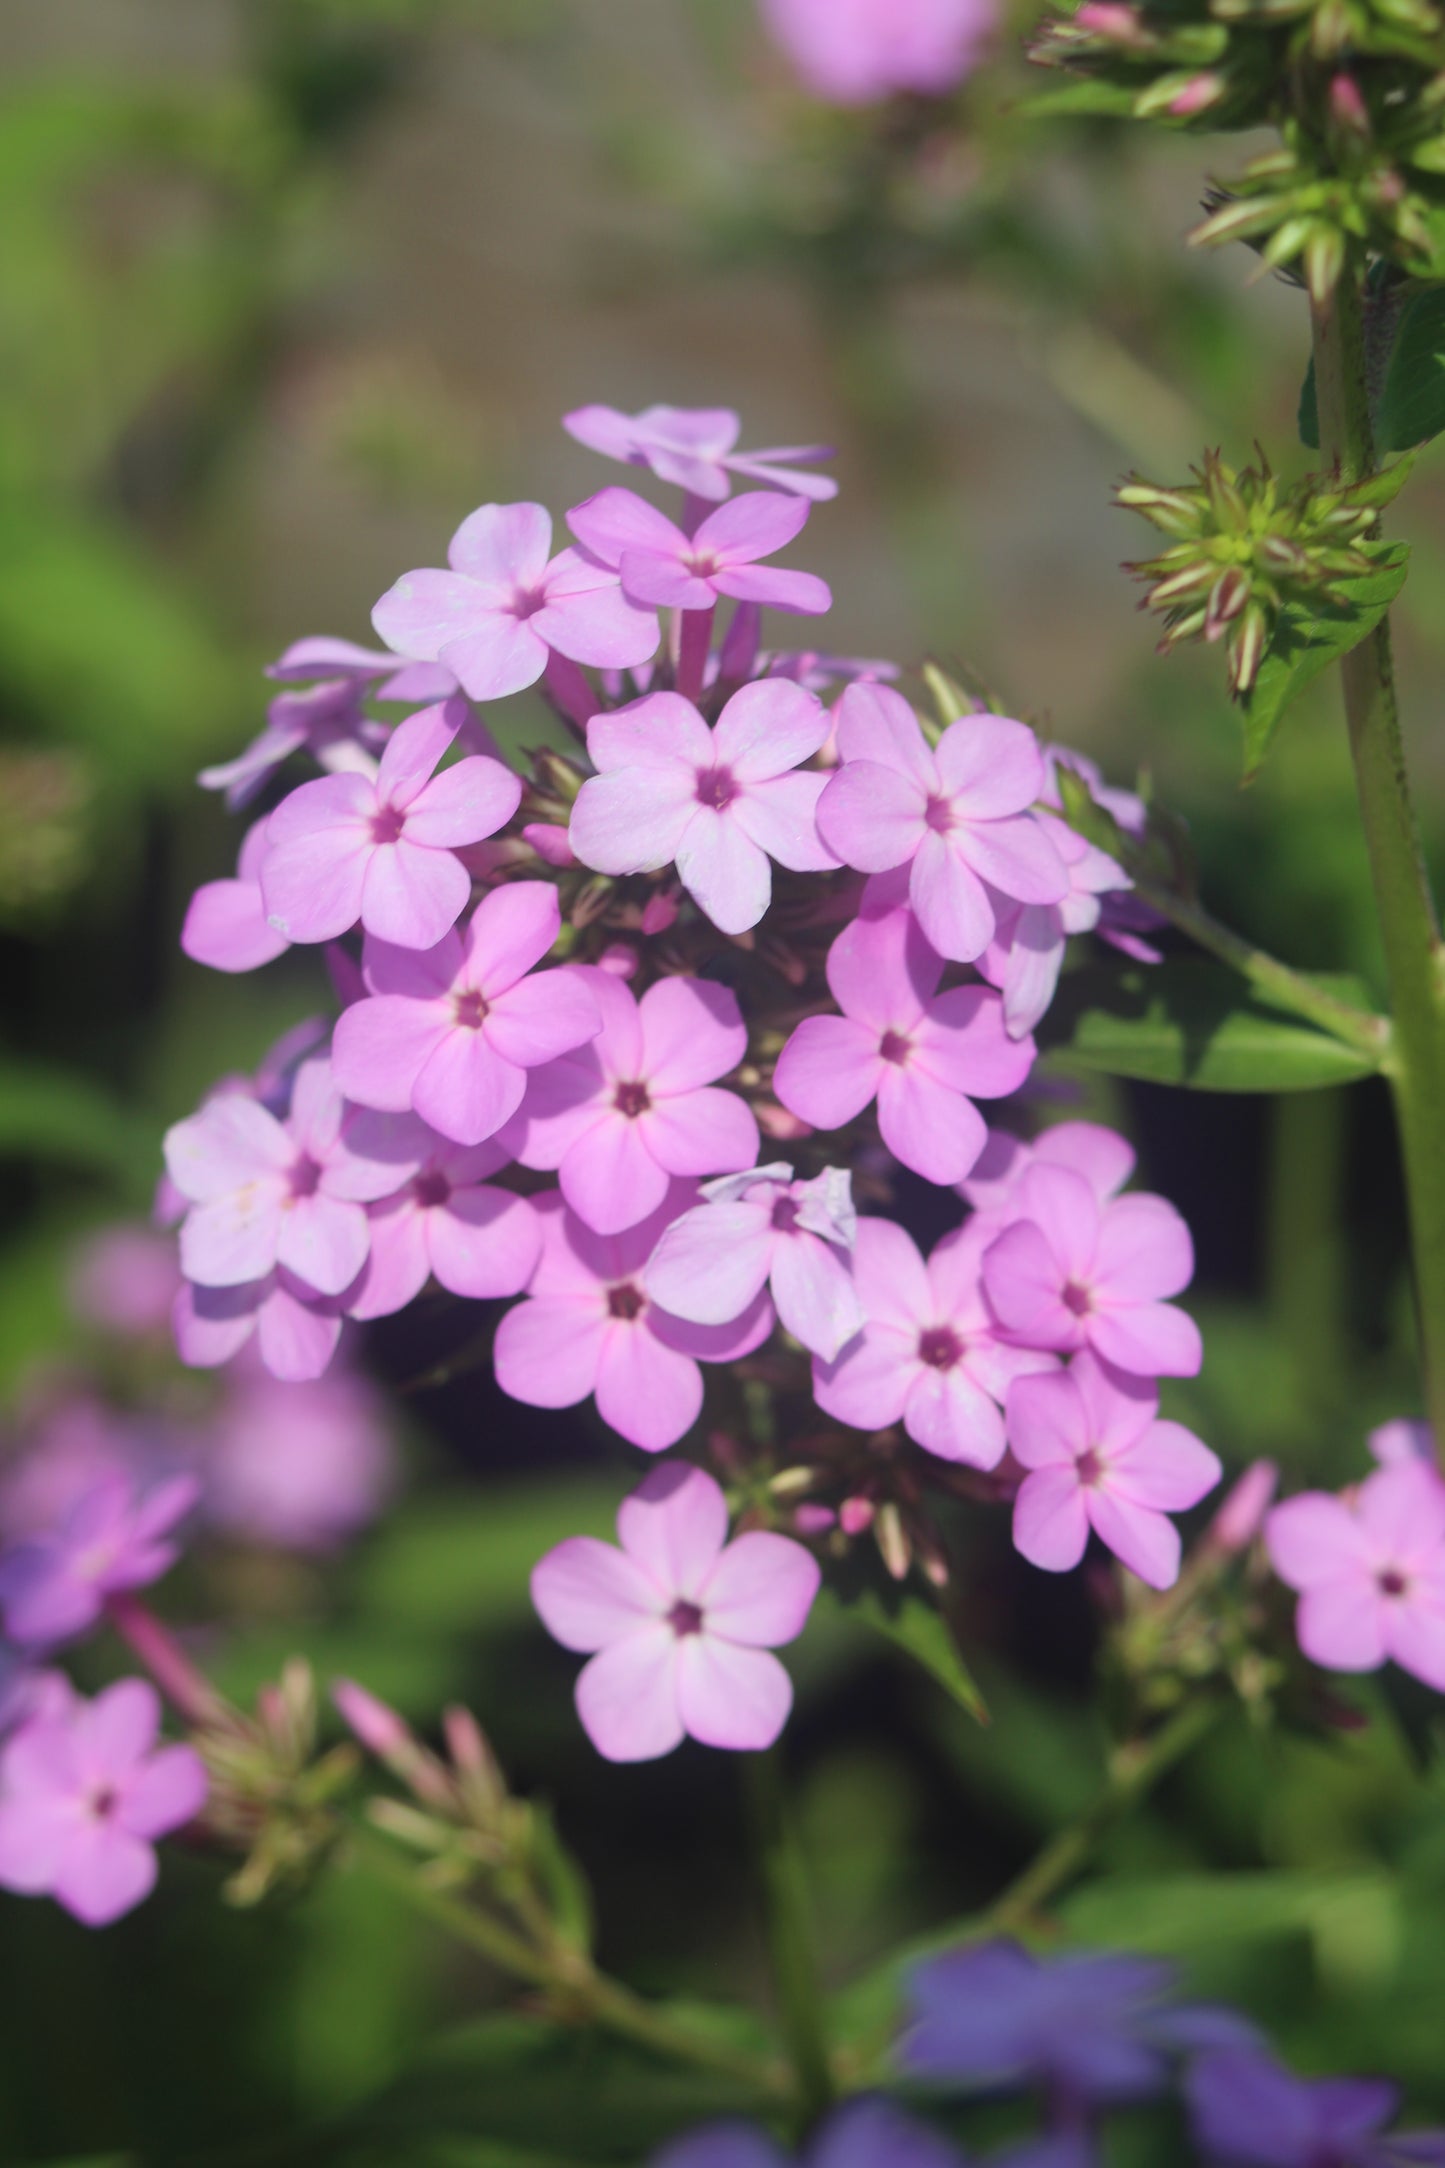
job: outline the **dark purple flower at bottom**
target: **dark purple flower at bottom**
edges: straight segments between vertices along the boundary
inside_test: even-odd
[[[811,2139],[802,2156],[803,2168],[963,2168],[964,2156],[950,2141],[879,2096],[864,2096],[837,2110]],[[654,2156],[649,2168],[793,2168],[793,2159],[774,2138],[752,2123],[728,2120],[706,2125],[673,2141]]]
[[[1384,2132],[1399,2106],[1399,2090],[1388,2082],[1357,2079],[1302,2079],[1287,2071],[1261,2050],[1224,2050],[1201,2057],[1189,2071],[1185,2088],[1193,2133],[1205,2161],[1241,2168],[1407,2168],[1407,2164],[1445,2164],[1445,2131],[1424,2131],[1391,2136]]]

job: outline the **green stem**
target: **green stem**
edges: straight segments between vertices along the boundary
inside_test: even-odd
[[[1297,1429],[1302,1438],[1317,1432],[1317,1425],[1338,1405],[1349,1344],[1349,1318],[1345,1290],[1342,1195],[1346,1169],[1348,1092],[1327,1089],[1276,1095],[1271,1103],[1265,1228],[1269,1309],[1275,1335],[1291,1364]]]
[[[785,1793],[782,1770],[776,1748],[747,1757],[744,1773],[765,1905],[768,1938],[780,2013],[806,2122],[810,2123],[832,2103],[835,2092],[812,1937],[809,1896],[802,1852]]]
[[[1440,932],[1408,782],[1395,691],[1388,615],[1376,630],[1343,658],[1340,665],[1345,711],[1393,1012],[1393,1051],[1389,1066],[1408,1196],[1416,1305],[1427,1409],[1439,1446],[1445,1451],[1445,989]],[[1348,483],[1374,471],[1375,456],[1367,395],[1363,322],[1358,278],[1348,268],[1330,298],[1311,307],[1322,449]]]

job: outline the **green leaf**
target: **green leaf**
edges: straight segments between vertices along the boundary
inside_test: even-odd
[[[896,1602],[891,1602],[869,1587],[845,1602],[831,1589],[821,1591],[815,1609],[833,1622],[850,1620],[876,1634],[914,1658],[980,1725],[989,1723],[988,1707],[939,1610],[912,1590],[899,1590]]]
[[[1191,1874],[1093,1882],[1070,1898],[1062,1909],[1071,1929],[1082,1941],[1104,1941],[1151,1953],[1187,1956],[1216,1943],[1253,1942],[1298,1933],[1326,1946],[1344,1928],[1355,1932],[1364,1923],[1377,1935],[1394,1933],[1400,1894],[1386,1872],[1243,1871],[1234,1873]]]
[[[1366,1055],[1301,1022],[1281,1014],[1252,995],[1237,974],[1214,962],[1188,959],[1151,967],[1093,967],[1066,975],[1038,1034],[1039,1046],[1065,1066],[1152,1082],[1221,1092],[1285,1092],[1341,1085],[1370,1074],[1377,1065]]]
[[[400,1631],[454,1627],[472,1634],[531,1615],[529,1577],[536,1560],[555,1543],[574,1533],[610,1537],[623,1486],[613,1478],[554,1476],[543,1482],[500,1484],[472,1497],[451,1495],[417,1502],[378,1534],[358,1570],[357,1600],[368,1615],[387,1619]]]
[[[1445,429],[1445,287],[1434,286],[1412,296],[1402,313],[1376,418],[1376,440],[1381,451],[1402,451],[1425,442]]]
[[[1346,600],[1314,612],[1295,607],[1285,609],[1251,690],[1241,703],[1245,743],[1245,782],[1253,780],[1263,762],[1283,712],[1316,676],[1359,644],[1380,621],[1403,586],[1409,564],[1407,544],[1367,545],[1377,562],[1371,572],[1338,581]]]
[[[1306,448],[1318,451],[1320,442],[1315,364],[1312,355],[1308,364],[1299,399],[1297,420],[1298,432],[1302,443]]]
[[[1132,116],[1137,92],[1123,85],[1113,85],[1097,79],[1077,79],[1024,99],[1014,109],[1022,119]]]

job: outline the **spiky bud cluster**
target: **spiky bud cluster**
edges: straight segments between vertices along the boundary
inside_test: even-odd
[[[246,1856],[226,1886],[228,1900],[242,1907],[257,1904],[278,1886],[304,1880],[330,1849],[337,1831],[336,1804],[355,1780],[360,1758],[349,1744],[317,1754],[318,1703],[313,1674],[304,1660],[288,1661],[278,1682],[262,1687],[252,1716],[229,1708],[194,1739],[211,1779],[204,1823],[213,1836]]]

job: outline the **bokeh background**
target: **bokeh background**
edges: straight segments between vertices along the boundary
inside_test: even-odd
[[[1020,120],[1022,14],[952,108],[840,114],[808,99],[743,0],[9,0],[0,17],[0,1391],[9,1517],[61,1421],[200,1434],[220,1388],[177,1371],[156,1333],[117,1331],[76,1279],[94,1231],[147,1213],[162,1127],[327,998],[305,951],[238,982],[187,963],[175,940],[190,889],[228,869],[240,833],[193,777],[252,735],[265,707],[264,663],[303,632],[366,638],[371,601],[482,500],[539,497],[561,511],[612,476],[559,429],[583,401],[734,405],[749,443],[832,441],[841,489],[794,554],[834,585],[829,641],[845,653],[943,659],[1128,782],[1140,767],[1191,825],[1214,907],[1301,964],[1379,978],[1341,730],[1326,687],[1293,714],[1266,776],[1241,792],[1238,731],[1212,657],[1158,659],[1118,561],[1149,546],[1108,492],[1130,467],[1173,481],[1208,444],[1302,469],[1293,420],[1308,336],[1302,297],[1238,251],[1206,261],[1182,245],[1202,188],[1198,142]],[[396,1501],[359,1540],[245,1513],[213,1529],[170,1593],[228,1688],[253,1688],[291,1649],[365,1679],[424,1723],[448,1696],[472,1701],[520,1785],[544,1792],[596,1881],[604,1956],[643,1987],[766,1994],[732,1772],[694,1748],[641,1773],[601,1766],[572,1721],[568,1661],[529,1622],[525,1574],[548,1542],[606,1521],[636,1458],[585,1423],[521,1411],[457,1357],[475,1327],[426,1304],[364,1346],[365,1422],[391,1439]],[[251,1911],[224,1902],[217,1863],[174,1859],[162,1897],[100,1936],[35,1903],[0,1906],[0,2161],[247,2163],[299,2158],[297,2132],[340,2117],[355,2159],[499,2167],[534,2157],[548,2106],[475,2075],[413,2088],[383,2141],[354,2135],[429,2039],[497,1998],[497,1984],[356,1877],[330,1876]],[[1374,2068],[1402,2078],[1421,2112],[1445,2110],[1445,1801],[1427,1696],[1367,1686],[1368,1727],[1307,1739],[1234,1722],[1103,1849],[1105,1869],[1062,1908],[1076,1934],[1173,1952],[1198,1987],[1240,1998],[1305,2068]],[[983,1732],[925,1681],[836,1627],[804,1644],[790,1744],[831,1979],[981,1900],[1096,1788],[1107,1738],[1088,1698],[1096,1623],[1086,1587],[1034,1575],[991,1521],[966,1538],[965,1631],[996,1720]],[[1090,1104],[1136,1136],[1147,1182],[1175,1197],[1197,1230],[1206,1374],[1172,1398],[1233,1467],[1269,1452],[1294,1480],[1360,1473],[1367,1423],[1415,1408],[1389,1109],[1373,1087],[1260,1102],[1097,1088]],[[1437,831],[1445,773],[1436,721],[1445,629],[1445,492],[1430,454],[1395,523],[1416,551],[1399,618],[1410,745]],[[603,2121],[620,2162],[651,2139],[621,2114]],[[530,743],[545,726],[520,703],[501,728]]]

